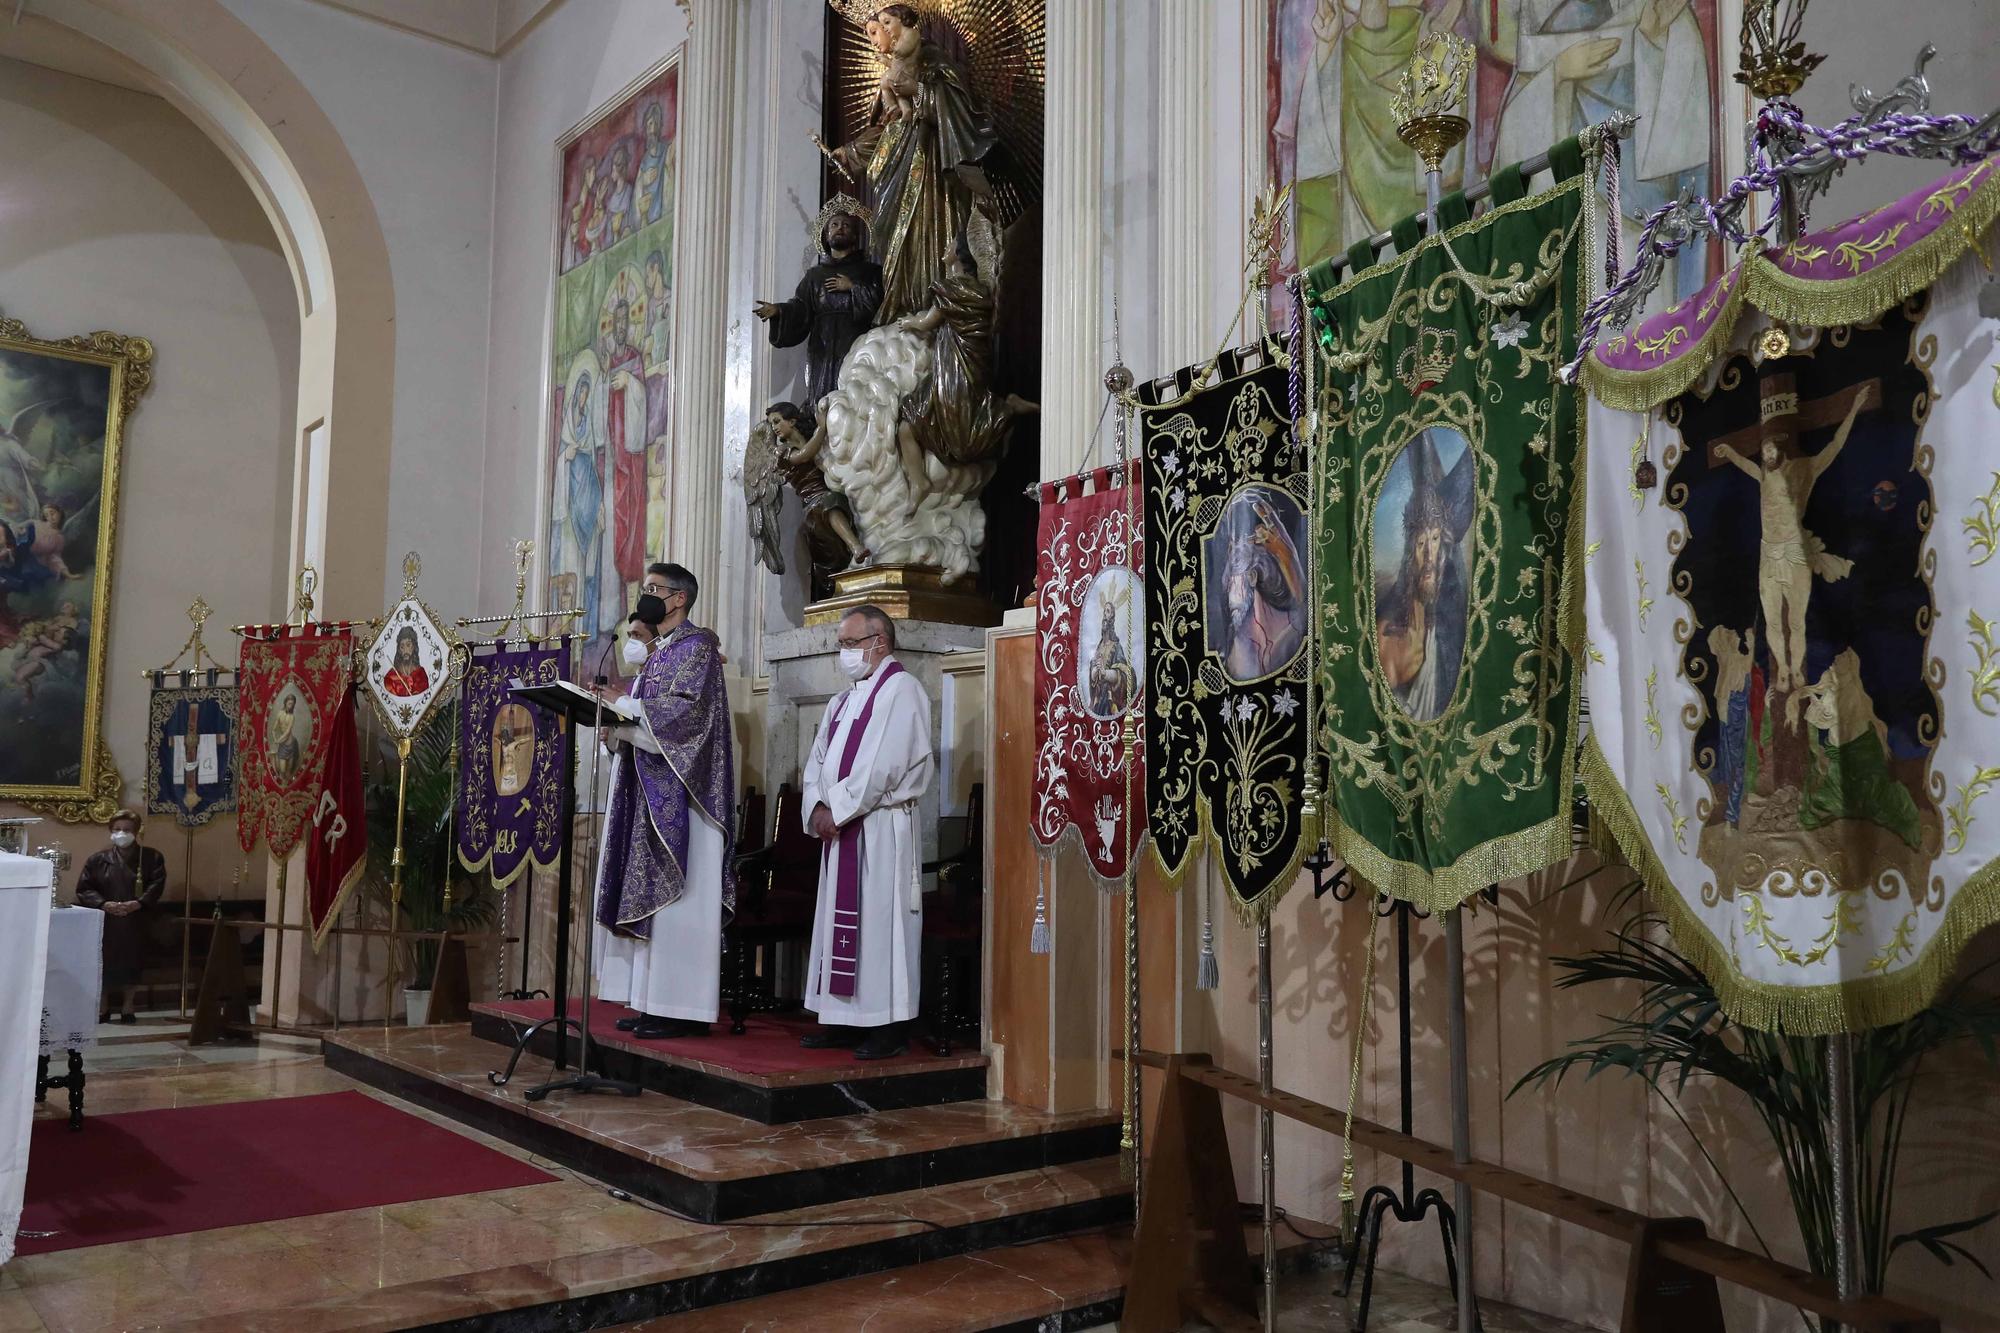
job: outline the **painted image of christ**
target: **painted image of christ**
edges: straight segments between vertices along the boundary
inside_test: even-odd
[[[1303,518],[1296,499],[1277,487],[1259,484],[1243,488],[1232,497],[1216,532],[1206,540],[1204,552],[1209,587],[1209,643],[1221,656],[1225,676],[1239,684],[1259,680],[1284,670],[1302,650],[1307,625],[1308,607],[1303,558]]]
[[[1132,571],[1119,565],[1102,569],[1092,581],[1080,609],[1077,651],[1079,695],[1088,715],[1105,721],[1123,716],[1137,696],[1138,673],[1136,663],[1144,657],[1144,639],[1139,580]]]
[[[1474,458],[1462,434],[1446,426],[1421,430],[1392,463],[1374,507],[1371,541],[1376,593],[1377,653],[1384,682],[1405,713],[1415,721],[1435,720],[1449,705],[1462,671],[1468,608],[1465,541],[1472,517]]]
[[[313,722],[310,708],[301,706],[301,692],[295,684],[286,684],[280,691],[272,706],[266,728],[266,753],[273,781],[280,785],[287,785],[297,777],[312,743]]]
[[[491,773],[496,794],[503,797],[517,794],[526,787],[533,769],[535,742],[535,727],[530,709],[519,703],[506,703],[496,710],[491,731]]]
[[[406,626],[397,633],[394,659],[384,677],[383,686],[388,693],[400,698],[422,697],[428,690],[430,682],[427,672],[418,659],[418,637],[414,628]]]

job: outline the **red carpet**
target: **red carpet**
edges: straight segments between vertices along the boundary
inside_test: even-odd
[[[850,1068],[863,1063],[872,1073],[901,1071],[911,1064],[935,1063],[936,1058],[925,1045],[914,1039],[904,1056],[873,1062],[857,1062],[848,1049],[806,1049],[798,1045],[798,1038],[816,1025],[805,1015],[760,1015],[748,1017],[744,1035],[731,1036],[727,1015],[712,1026],[708,1037],[635,1040],[630,1033],[616,1031],[615,1022],[634,1013],[627,1006],[597,1001],[591,1007],[591,1029],[594,1037],[638,1050],[656,1050],[745,1074],[768,1076],[800,1071]],[[480,1004],[474,1007],[530,1023],[552,1016],[553,1001],[531,1000]],[[570,1014],[579,1016],[579,1007],[573,1000]]]
[[[65,1118],[34,1122],[18,1252],[25,1255],[553,1181],[556,1177],[358,1092],[89,1116],[82,1132],[70,1132]],[[55,1231],[48,1238],[30,1239],[28,1232]]]

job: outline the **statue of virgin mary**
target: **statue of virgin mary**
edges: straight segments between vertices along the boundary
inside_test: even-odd
[[[940,262],[963,232],[977,196],[989,189],[979,165],[1001,140],[989,114],[962,69],[922,37],[920,12],[910,4],[896,3],[869,8],[864,1],[835,6],[854,20],[864,15],[869,40],[884,62],[866,131],[833,155],[844,169],[865,171],[874,209],[869,250],[883,268],[884,294],[875,318],[883,324],[928,307],[934,285],[944,276]]]

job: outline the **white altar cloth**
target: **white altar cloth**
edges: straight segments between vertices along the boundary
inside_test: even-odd
[[[42,1021],[53,868],[44,860],[0,852],[0,1265],[12,1259],[24,1192]]]
[[[63,907],[50,909],[45,987],[40,1032],[40,1053],[61,1058],[66,1051],[94,1049],[98,1039],[98,1018],[102,997],[104,912],[91,908]],[[53,1073],[62,1074],[67,1061],[59,1058],[50,1065]]]

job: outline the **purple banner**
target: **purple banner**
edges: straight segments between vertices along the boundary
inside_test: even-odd
[[[458,858],[467,871],[488,871],[499,888],[511,883],[529,864],[545,869],[555,865],[560,849],[562,787],[560,770],[561,734],[557,718],[511,696],[514,684],[549,684],[567,677],[568,641],[473,655],[466,672],[461,700],[459,788],[457,798]]]

